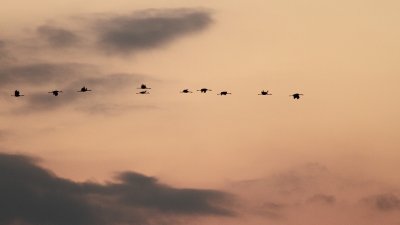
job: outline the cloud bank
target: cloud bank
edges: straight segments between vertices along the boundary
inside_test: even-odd
[[[164,225],[180,218],[202,216],[220,216],[225,217],[235,215],[227,206],[232,199],[229,194],[214,190],[189,189],[175,188],[161,183],[155,178],[132,172],[124,172],[119,174],[114,181],[103,184],[88,182],[81,183],[62,178],[39,166],[32,158],[21,155],[13,155],[0,153],[0,224],[9,225],[15,224],[38,225],[83,225],[142,224],[159,224],[160,220]]]

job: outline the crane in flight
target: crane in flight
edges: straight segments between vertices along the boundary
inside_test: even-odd
[[[262,90],[260,94],[257,95],[273,95],[271,94],[270,94],[268,90],[266,91],[263,90],[263,92]]]
[[[50,92],[47,93],[50,93],[54,95],[54,96],[58,96],[60,92],[61,93],[63,92],[58,90],[54,90]]]
[[[89,90],[86,86],[84,86],[78,91],[76,92],[86,92],[91,91],[93,90]]]
[[[21,95],[19,90],[15,90],[14,93],[15,94],[10,96],[19,97],[23,96],[25,95]]]
[[[233,94],[231,93],[226,92],[228,91],[223,91],[221,92],[217,95],[221,95],[222,97],[222,95]]]
[[[136,89],[152,89],[146,86],[148,85],[145,84],[140,84],[142,85],[138,88]]]
[[[135,94],[151,94],[146,90],[142,91],[141,91]]]
[[[208,91],[213,91],[211,89],[203,88],[199,90],[196,91],[200,91],[202,93],[206,93]]]
[[[182,93],[194,93],[188,89],[185,89],[180,92]]]
[[[302,94],[296,93],[288,96],[293,97],[293,99],[300,99],[300,96],[304,94]]]

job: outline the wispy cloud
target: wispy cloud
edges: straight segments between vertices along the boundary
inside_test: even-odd
[[[306,224],[313,223],[336,224],[340,221],[356,221],[357,224],[376,224],[376,221],[381,221],[386,224],[390,224],[396,221],[400,212],[400,187],[386,184],[381,182],[349,175],[341,175],[337,174],[320,164],[316,163],[312,163],[269,176],[263,178],[237,182],[233,184],[231,191],[241,197],[244,215],[253,217],[257,219],[266,220],[266,224],[273,224],[284,221],[283,224]],[[326,220],[327,216],[334,219],[330,222]],[[370,219],[365,219],[365,215],[370,215]],[[296,218],[302,218],[302,222],[297,221]]]
[[[400,197],[397,195],[393,193],[384,193],[382,194],[372,195],[368,197],[364,198],[362,202],[366,203],[372,206],[380,211],[387,211],[400,210]]]

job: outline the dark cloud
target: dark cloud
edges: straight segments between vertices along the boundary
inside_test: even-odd
[[[132,172],[125,172],[118,175],[115,181],[102,184],[87,182],[76,182],[58,177],[49,171],[38,166],[33,159],[25,156],[18,155],[0,154],[0,224],[8,225],[15,224],[40,225],[83,225],[144,224],[152,224],[157,221],[171,221],[175,218],[191,216],[230,216],[234,214],[226,207],[232,197],[225,193],[213,190],[185,189],[174,188],[160,183],[155,178]]]
[[[331,195],[321,194],[317,194],[315,195],[314,195],[307,200],[307,202],[312,203],[322,203],[330,205],[334,204],[336,201],[336,200],[335,196]]]
[[[364,202],[368,204],[381,211],[387,211],[400,210],[400,198],[396,195],[392,193],[384,193],[386,194],[381,194],[370,196],[362,200],[362,202]]]
[[[0,68],[0,86],[10,86],[29,85],[34,86],[51,83],[60,85],[73,79],[75,79],[79,76],[85,76],[85,73],[91,73],[95,72],[94,67],[89,65],[76,63],[33,63],[31,64],[19,65],[15,65],[7,67]]]
[[[37,32],[41,38],[44,38],[51,46],[56,47],[69,47],[76,44],[80,41],[79,37],[73,32],[69,30],[62,28],[51,26],[45,25],[37,28]]]
[[[73,20],[69,19],[63,22],[50,25],[44,24],[36,28],[35,37],[31,34],[27,34],[28,38],[31,36],[29,43],[21,43],[21,39],[14,37],[15,41],[14,50],[19,50],[34,55],[40,50],[46,50],[47,48],[64,51],[68,47],[75,47],[74,52],[79,51],[85,54],[96,52],[100,48],[101,52],[126,54],[142,50],[159,47],[176,39],[183,36],[206,29],[213,21],[210,11],[202,9],[190,8],[180,8],[176,9],[151,9],[139,11],[124,15],[110,14],[82,15],[77,19]],[[0,39],[0,59],[5,56],[2,50],[5,42]],[[48,44],[43,46],[43,41]]]
[[[149,10],[135,13],[131,15],[123,16],[116,16],[109,18],[105,18],[101,19],[96,22],[96,29],[99,34],[99,41],[100,47],[105,49],[110,52],[126,53],[130,53],[136,50],[158,47],[183,35],[204,29],[211,24],[212,20],[209,12],[193,9],[173,9],[169,10]]]

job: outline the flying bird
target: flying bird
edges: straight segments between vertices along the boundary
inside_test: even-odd
[[[15,90],[14,93],[15,94],[10,96],[19,97],[23,96],[25,95],[21,95],[19,90]]]
[[[296,93],[288,96],[293,97],[293,99],[300,99],[300,96],[304,94],[302,94]]]
[[[145,91],[141,91],[135,94],[150,94],[146,89]]]
[[[58,96],[60,92],[61,94],[62,92],[63,91],[53,90],[55,91],[47,92],[53,94],[54,96]]]
[[[182,93],[194,93],[188,89],[185,89],[180,92]]]
[[[196,91],[200,91],[202,93],[206,93],[208,91],[213,91],[211,89],[203,88],[199,90]]]
[[[93,91],[91,90],[90,90],[86,87],[84,86],[80,89],[81,90],[76,92],[82,92]]]
[[[262,90],[260,94],[257,95],[273,95],[271,94],[270,94],[268,90],[266,91],[263,90],[263,92]]]
[[[232,94],[227,92],[227,91],[223,91],[218,94],[218,95],[222,95],[220,96],[230,94]]]
[[[140,86],[141,87],[136,89],[150,89],[152,88],[148,88],[145,84],[143,84]]]

